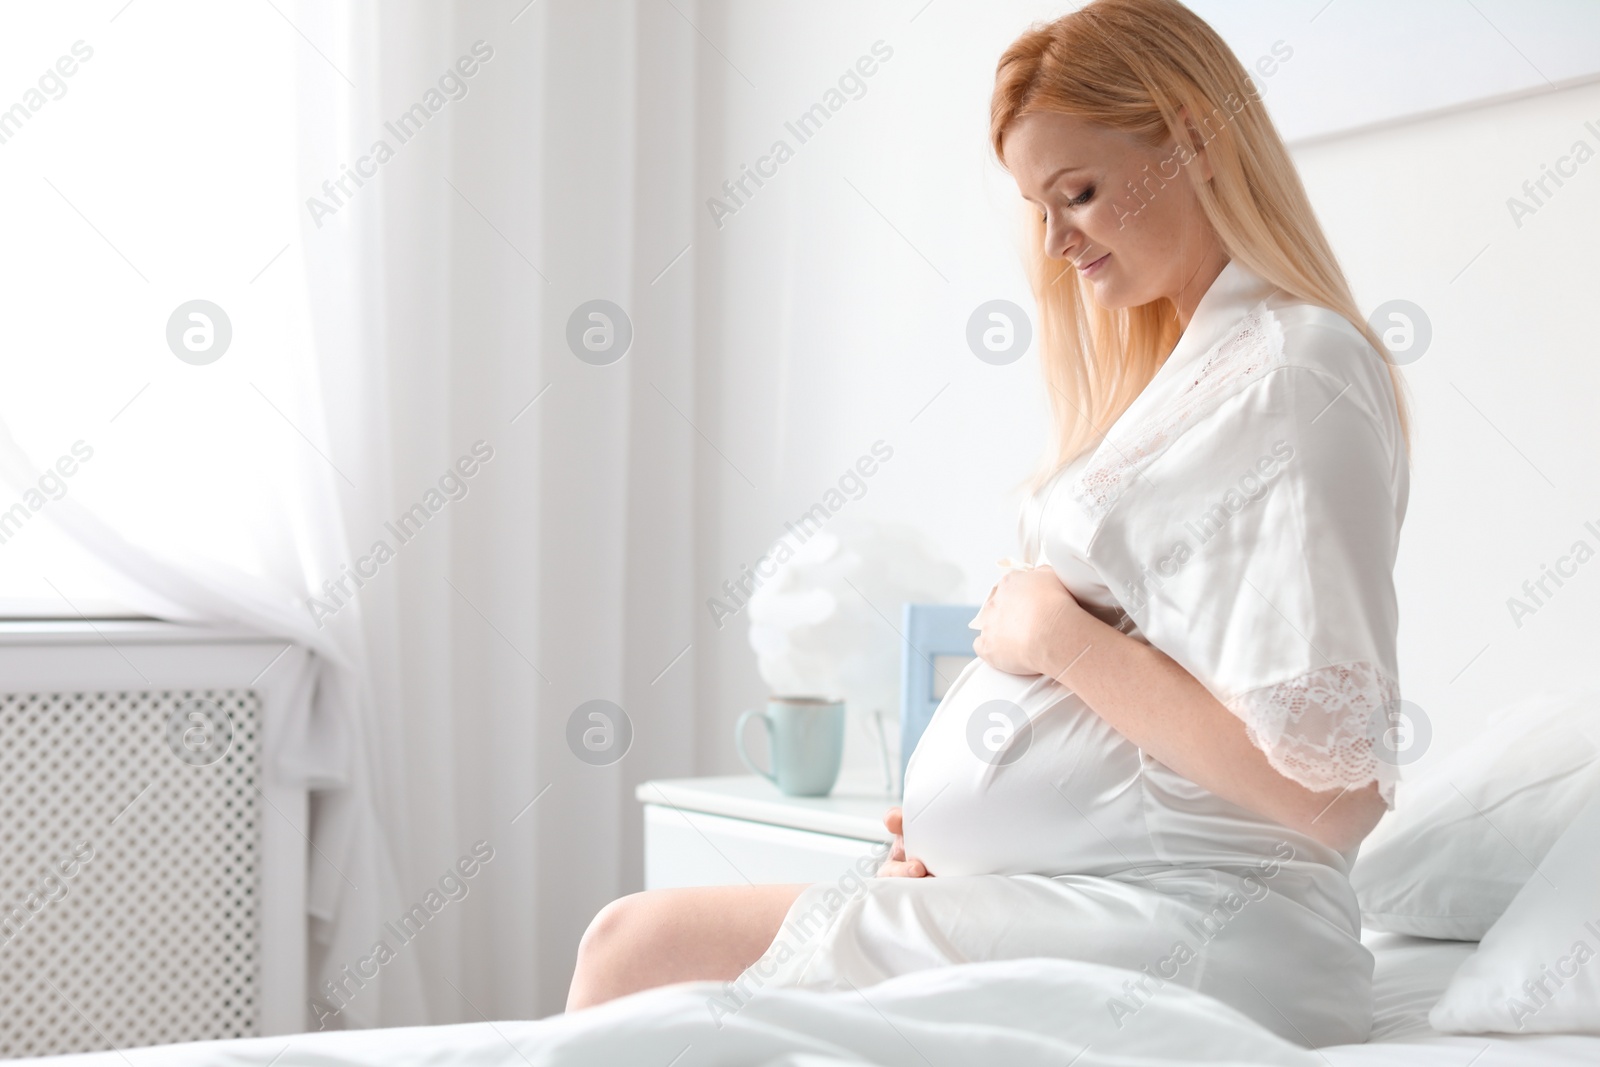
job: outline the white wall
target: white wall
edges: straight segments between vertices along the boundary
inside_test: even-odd
[[[1281,40],[1293,54],[1271,78],[1272,112],[1286,140],[1293,144],[1495,99],[1504,99],[1592,80],[1600,73],[1600,5],[1573,0],[1357,0],[1188,0],[1188,4],[1218,30],[1248,67]]]
[[[1600,561],[1582,567],[1537,613],[1516,624],[1506,602],[1581,538],[1600,549],[1600,537],[1582,528],[1586,520],[1600,529],[1600,469],[1594,413],[1600,382],[1592,317],[1600,274],[1600,157],[1590,161],[1532,216],[1515,225],[1505,202],[1582,139],[1600,153],[1600,85],[1590,85],[1307,148],[1297,154],[1304,178],[1365,308],[1399,296],[1421,304],[1434,323],[1433,347],[1408,369],[1418,415],[1412,495],[1398,572],[1402,609],[1401,654],[1406,694],[1432,717],[1442,752],[1490,710],[1531,689],[1595,684],[1600,672]]]
[[[998,296],[1032,307],[1013,236],[1015,188],[986,152],[987,111],[995,58],[1025,24],[1063,9],[1038,3],[964,5],[937,2],[861,10],[845,4],[704,7],[703,142],[697,193],[704,200],[786,133],[782,124],[817,100],[879,38],[895,51],[853,99],[720,229],[705,212],[694,237],[701,291],[702,429],[724,455],[701,450],[705,540],[697,579],[706,597],[758,555],[878,437],[896,452],[850,510],[919,524],[968,572],[968,597],[980,597],[1015,544],[1016,484],[1043,445],[1048,420],[1034,352],[1006,368],[981,364],[964,345],[964,321],[978,303]],[[1362,82],[1354,73],[1410,58],[1404,77],[1388,72],[1394,111],[1433,107],[1422,39],[1358,30],[1375,5],[1321,14],[1310,4],[1271,5],[1274,19],[1298,18],[1295,58],[1266,86],[1278,122],[1316,140],[1295,152],[1310,193],[1365,309],[1397,296],[1419,303],[1434,321],[1433,348],[1411,368],[1418,427],[1412,498],[1400,563],[1403,686],[1435,724],[1434,754],[1445,751],[1485,713],[1530,686],[1592,683],[1600,591],[1600,560],[1580,572],[1547,607],[1515,629],[1504,601],[1600,519],[1592,406],[1600,377],[1589,336],[1600,223],[1600,159],[1589,163],[1534,217],[1515,228],[1504,201],[1581,137],[1600,150],[1600,85],[1590,84],[1403,123],[1354,97],[1342,125],[1392,124],[1339,136],[1324,103],[1328,87]],[[728,734],[735,714],[764,695],[740,618],[718,630],[702,619],[702,771],[738,770]],[[1482,18],[1467,6],[1436,13],[1460,40],[1477,40],[1484,92],[1526,83],[1526,52],[1550,67],[1562,9],[1544,8],[1544,23],[1517,22],[1522,50],[1466,24]],[[1247,63],[1274,41],[1267,23],[1234,16],[1220,26]],[[853,735],[849,761],[866,778],[873,766],[865,734]],[[1563,77],[1582,71],[1589,53],[1560,54]]]

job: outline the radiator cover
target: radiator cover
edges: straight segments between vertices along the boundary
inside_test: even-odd
[[[254,1035],[260,1032],[260,696],[250,688],[0,694],[0,1059]]]

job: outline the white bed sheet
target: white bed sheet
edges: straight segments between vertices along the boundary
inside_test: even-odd
[[[1410,1067],[1438,1065],[1482,1067],[1600,1065],[1600,1037],[1584,1035],[1447,1035],[1433,1030],[1426,1018],[1460,964],[1476,950],[1476,943],[1437,940],[1367,931],[1362,938],[1375,955],[1373,1032],[1367,1044],[1326,1047],[1320,1051],[1334,1067]]]
[[[95,1053],[11,1063],[44,1067],[422,1067],[449,1063],[497,1067],[644,1065],[648,1067],[822,1067],[844,1064],[926,1067],[1000,1063],[1013,1067],[1173,1067],[1178,1064],[1272,1064],[1287,1067],[1475,1067],[1600,1065],[1600,1037],[1575,1035],[1477,1037],[1436,1034],[1427,1024],[1427,1012],[1474,945],[1372,933],[1367,939],[1376,956],[1374,1034],[1370,1043],[1309,1050],[1289,1045],[1223,1004],[1175,986],[1167,986],[1123,1026],[1113,1026],[1105,1005],[1131,975],[1120,969],[1060,960],[1020,960],[963,966],[909,975],[852,993],[819,993],[788,989],[767,990],[716,1027],[708,1005],[719,986],[700,982],[644,993],[586,1012],[547,1019],[275,1037]]]

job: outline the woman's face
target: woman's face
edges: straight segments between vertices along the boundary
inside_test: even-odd
[[[1153,148],[1134,136],[1061,113],[1032,112],[1014,121],[1003,139],[1004,160],[1023,197],[1035,207],[1046,222],[1045,251],[1052,258],[1065,260],[1088,280],[1094,300],[1104,308],[1135,307],[1163,297],[1173,300],[1184,323],[1226,259],[1184,171],[1199,166],[1202,178],[1211,177],[1206,157],[1181,154],[1175,140]]]

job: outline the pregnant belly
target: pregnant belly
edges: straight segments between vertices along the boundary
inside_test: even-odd
[[[1139,752],[1070,691],[1049,678],[1013,676],[976,659],[961,673],[936,710],[907,767],[903,800],[905,849],[937,876],[984,874],[1115,874],[1148,859],[1150,848],[1143,815]]]

